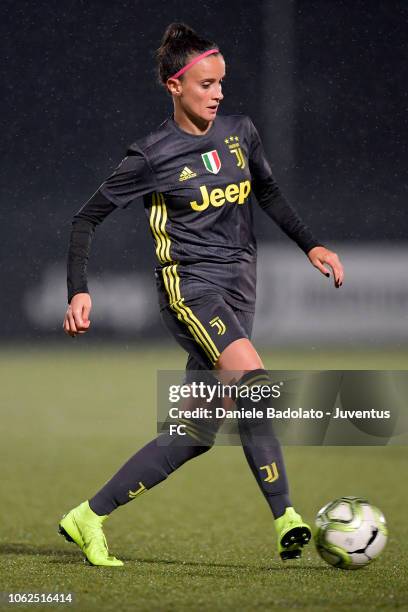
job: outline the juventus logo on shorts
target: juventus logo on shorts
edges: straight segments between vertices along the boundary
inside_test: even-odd
[[[237,166],[243,170],[245,168],[246,164],[245,158],[239,143],[239,137],[235,136],[231,136],[225,139],[225,143],[227,144],[229,149],[231,153],[235,155],[237,159]]]
[[[218,335],[222,335],[224,334],[226,330],[226,326],[219,316],[215,316],[210,322],[211,327],[216,327]]]

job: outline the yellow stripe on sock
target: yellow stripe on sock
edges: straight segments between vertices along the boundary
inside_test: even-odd
[[[270,379],[264,374],[259,374],[250,379],[240,384],[240,387],[250,387],[254,385],[255,383],[259,384],[260,382],[264,382],[265,385],[270,385],[271,383]]]
[[[192,423],[189,419],[185,419],[180,417],[176,421],[183,425],[187,433],[193,437],[207,444],[212,444],[215,438],[214,433],[204,430],[195,423]]]

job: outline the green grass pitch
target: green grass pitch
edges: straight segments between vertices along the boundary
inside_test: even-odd
[[[367,568],[354,572],[333,569],[324,563],[310,545],[300,561],[284,565],[277,557],[273,521],[239,447],[219,447],[186,465],[159,486],[114,513],[105,525],[111,552],[126,562],[124,568],[95,568],[85,564],[79,550],[56,533],[59,516],[94,493],[131,454],[155,435],[155,370],[183,368],[185,359],[181,349],[87,349],[83,342],[67,340],[66,350],[4,350],[0,355],[1,389],[1,469],[2,491],[0,539],[0,592],[74,592],[76,610],[212,611],[217,610],[361,610],[408,609],[408,536],[407,447],[290,447],[285,450],[294,503],[310,523],[321,505],[340,495],[365,495],[382,509],[389,523],[389,542],[381,558]],[[272,369],[360,369],[408,369],[407,353],[382,351],[349,355],[351,351],[309,354],[291,351],[263,354],[266,366]],[[56,609],[51,605],[41,609]]]

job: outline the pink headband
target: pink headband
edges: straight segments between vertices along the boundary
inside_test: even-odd
[[[217,53],[220,51],[217,49],[212,49],[203,53],[196,57],[182,68],[182,69],[169,78],[177,78],[180,76],[191,67],[199,61],[204,58],[211,54]]]

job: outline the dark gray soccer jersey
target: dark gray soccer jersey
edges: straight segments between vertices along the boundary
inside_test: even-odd
[[[143,195],[145,210],[154,242],[157,259],[156,277],[160,291],[161,308],[182,298],[189,299],[210,291],[221,293],[229,304],[245,310],[254,310],[256,285],[256,242],[253,233],[253,191],[261,206],[279,225],[306,252],[318,243],[281,194],[274,180],[257,131],[249,117],[242,115],[218,115],[205,136],[192,135],[179,128],[171,116],[155,132],[131,145],[128,154],[89,202],[75,216],[74,221],[86,221],[94,226],[116,207],[126,208]],[[69,280],[71,297],[86,280],[83,273],[81,278]],[[81,258],[76,257],[77,269],[81,270]]]

